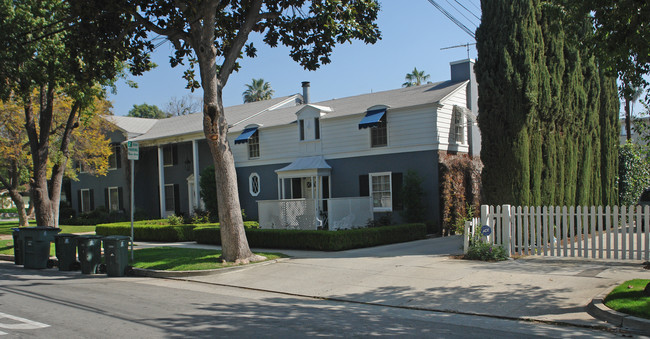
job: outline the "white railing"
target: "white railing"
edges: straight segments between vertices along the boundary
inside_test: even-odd
[[[476,220],[466,223],[465,237],[466,251],[469,239],[485,225],[489,226],[489,236],[481,236],[485,241],[503,246],[510,255],[536,255],[570,257],[585,257],[596,258],[650,260],[650,206],[610,207],[580,207],[517,207],[506,205],[496,207],[484,205],[481,208],[481,216],[480,223]]]
[[[321,211],[317,211],[317,204],[315,200],[311,199],[298,199],[268,200],[258,201],[258,211],[260,226],[263,229],[290,229],[315,230],[327,223],[330,230],[346,229],[367,226],[368,220],[373,218],[372,200],[368,197],[350,197],[346,198],[334,198],[326,199],[328,208],[327,217]]]
[[[333,198],[327,199],[328,203],[328,209],[329,229],[331,230],[346,229],[366,226],[369,219],[373,220],[373,209],[371,197],[349,197],[347,198]]]
[[[316,230],[318,226],[318,222],[316,216],[315,200],[311,199],[286,199],[284,200],[268,200],[258,201],[258,208],[260,228],[267,229],[291,229]]]

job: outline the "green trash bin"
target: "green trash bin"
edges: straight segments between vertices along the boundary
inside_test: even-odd
[[[81,274],[94,274],[98,272],[99,265],[101,264],[101,240],[102,236],[94,235],[81,235],[74,239],[77,243],[79,260],[81,265]]]
[[[24,253],[24,267],[31,269],[42,269],[47,268],[47,264],[50,256],[50,243],[54,241],[54,236],[62,230],[59,228],[40,226],[35,227],[29,227],[21,228],[19,237],[23,239]]]
[[[14,259],[15,265],[23,265],[24,263],[24,241],[20,235],[21,228],[12,228],[13,232],[12,233],[13,239],[14,255]]]
[[[108,236],[103,238],[104,248],[104,256],[106,267],[107,276],[118,277],[124,276],[129,262],[128,248],[130,237],[126,236]]]
[[[56,234],[55,237],[55,250],[58,261],[59,271],[71,271],[75,270],[76,258],[77,251],[75,238],[78,236],[74,234]]]

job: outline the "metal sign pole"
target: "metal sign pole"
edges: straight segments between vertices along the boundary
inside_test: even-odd
[[[130,195],[131,205],[130,211],[131,217],[131,260],[133,263],[134,259],[134,169],[135,171],[134,165],[134,161],[132,158],[130,162],[131,164],[131,191]]]

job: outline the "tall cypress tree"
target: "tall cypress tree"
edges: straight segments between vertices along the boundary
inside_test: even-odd
[[[475,68],[479,85],[479,125],[482,137],[483,183],[483,203],[491,204],[552,205],[582,205],[612,203],[616,197],[614,185],[616,164],[617,122],[614,112],[616,95],[611,79],[606,79],[601,75],[594,58],[581,44],[587,34],[592,34],[592,28],[586,22],[563,22],[565,17],[561,7],[551,2],[542,3],[538,0],[482,0],[483,20],[477,32],[477,48],[479,57]]]
[[[482,144],[481,157],[485,166],[482,174],[484,203],[493,204],[516,204],[527,203],[530,196],[530,172],[521,170],[523,166],[529,166],[529,151],[530,141],[526,127],[537,118],[537,103],[539,94],[539,78],[543,76],[540,65],[543,45],[541,30],[537,23],[539,13],[539,0],[482,0],[482,10],[484,19],[477,31],[477,41],[478,59],[475,69],[479,85],[479,104],[480,110],[479,123],[482,133]]]

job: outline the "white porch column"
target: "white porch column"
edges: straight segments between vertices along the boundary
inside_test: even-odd
[[[158,165],[159,185],[160,213],[160,217],[164,220],[166,212],[165,199],[165,192],[164,169],[163,150],[162,146],[158,146]]]
[[[283,179],[279,178],[278,179],[278,200],[281,200],[282,198],[282,187]]]
[[[199,163],[198,144],[198,140],[192,140],[193,160],[193,169],[195,193],[194,202],[195,200],[196,206],[193,208],[201,208],[200,200],[199,171]],[[190,214],[192,214],[194,210],[190,210]]]

